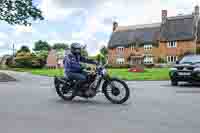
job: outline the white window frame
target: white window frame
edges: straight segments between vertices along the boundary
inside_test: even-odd
[[[146,55],[144,59],[144,64],[153,64],[154,63],[154,59],[152,55]]]
[[[177,46],[177,41],[169,41],[167,44],[168,48],[176,48]]]
[[[124,47],[117,47],[117,51],[119,52],[123,52],[124,51]]]
[[[136,46],[132,45],[130,46],[131,50],[134,50],[135,47]]]
[[[144,44],[144,50],[150,50],[154,47],[153,46],[152,44]]]
[[[116,60],[117,64],[124,64],[125,63],[125,59],[123,58],[117,58]]]
[[[170,63],[174,63],[178,60],[178,56],[167,56],[167,62]]]

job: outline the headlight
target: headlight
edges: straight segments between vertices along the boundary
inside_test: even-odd
[[[177,71],[177,68],[170,68],[170,71]]]
[[[106,75],[107,74],[107,70],[105,69],[102,70],[103,75]]]
[[[200,72],[200,68],[198,67],[199,68],[195,68],[194,71],[196,71]]]

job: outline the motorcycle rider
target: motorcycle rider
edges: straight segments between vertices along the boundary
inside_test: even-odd
[[[87,77],[87,73],[83,71],[82,67],[80,63],[81,62],[85,63],[98,65],[98,63],[92,60],[86,58],[81,55],[82,45],[79,43],[72,43],[71,46],[70,51],[67,53],[66,54],[64,60],[63,59],[64,69],[65,77],[70,79],[71,80],[75,80],[77,81],[73,89],[75,89],[77,93],[77,90],[82,87],[79,86],[88,79],[85,78]]]

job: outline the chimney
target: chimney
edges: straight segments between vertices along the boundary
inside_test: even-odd
[[[162,24],[164,24],[166,22],[167,18],[167,10],[162,10]]]
[[[195,7],[195,11],[194,12],[195,16],[199,16],[199,6],[197,4]]]
[[[113,32],[115,32],[118,26],[118,24],[115,20],[115,22],[113,22]]]

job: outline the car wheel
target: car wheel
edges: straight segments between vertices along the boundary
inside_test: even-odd
[[[178,81],[175,80],[171,80],[171,85],[174,86],[178,86]]]

